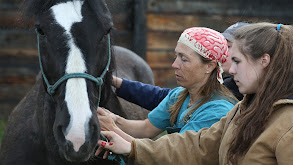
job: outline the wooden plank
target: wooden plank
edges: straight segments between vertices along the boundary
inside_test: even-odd
[[[131,31],[132,29],[131,21],[129,17],[126,13],[120,13],[118,14],[114,14],[112,18],[113,18],[114,26],[117,30]]]
[[[0,2],[1,6],[0,4],[0,9],[1,11],[6,10],[18,10],[20,8],[21,4],[23,1],[17,0],[1,0]]]
[[[19,10],[3,10],[5,11],[0,11],[0,16],[1,14],[0,21],[0,28],[7,29],[31,29],[34,27],[34,23],[32,18],[28,18],[23,16],[22,15]]]
[[[293,2],[286,0],[281,0],[284,2],[276,1],[270,1],[263,4],[263,1],[249,0],[228,0],[224,1],[212,0],[207,1],[197,0],[149,0],[148,3],[148,12],[163,13],[161,12],[174,13],[195,13],[208,15],[213,14],[220,15],[225,16],[223,15],[236,16],[243,16],[274,17],[284,17],[293,18],[293,9],[292,11]]]
[[[3,54],[5,55],[0,55],[0,82],[1,86],[4,85],[14,86],[27,84],[25,85],[32,85],[35,79],[35,77],[38,73],[40,69],[39,70],[38,56],[21,54],[17,55]]]
[[[39,71],[39,64],[37,63],[27,63],[23,62],[25,63],[12,63],[14,64],[9,63],[0,67],[1,68],[0,73],[1,73],[0,78],[1,79],[0,82],[10,83],[9,79],[13,80],[13,81],[10,82],[16,82],[15,80],[18,80],[18,78],[22,79],[26,79],[26,77],[35,77]]]
[[[2,49],[7,48],[37,48],[37,42],[36,35],[33,30],[17,30],[13,29],[11,30],[1,30],[0,33],[0,46]]]
[[[153,69],[154,76],[155,80],[155,85],[162,87],[174,88],[174,87],[178,86],[175,78],[174,70],[172,69]]]
[[[0,83],[2,87],[4,85],[15,86],[21,86],[19,85],[30,87],[35,83],[35,77],[36,75],[31,76],[25,75],[21,75],[23,76],[8,76],[4,78],[1,75],[0,79]],[[1,96],[5,95],[6,98],[7,94],[3,93],[0,96],[1,99]],[[7,71],[6,69],[5,71]],[[10,71],[9,73],[11,73]]]
[[[147,53],[146,60],[148,64],[149,64],[152,69],[172,69],[172,67],[171,67],[174,60],[174,51],[148,51]]]
[[[0,60],[1,68],[15,64],[15,65],[26,64],[38,64],[38,56],[36,55],[31,55],[29,49],[26,55],[26,53],[21,53],[21,51],[17,52],[17,50],[10,50],[12,51],[5,50],[1,50],[0,53]],[[14,52],[15,51],[18,53],[14,54]],[[33,50],[32,51],[35,53]]]
[[[275,17],[248,17],[230,16],[208,15],[200,15],[202,16],[185,14],[186,15],[180,14],[176,14],[154,13],[149,13],[148,16],[148,20],[147,24],[149,32],[176,32],[181,33],[184,29],[195,26],[196,27],[206,27],[211,28],[220,32],[222,32],[228,27],[232,24],[242,21],[243,22],[261,22],[265,21],[272,22],[277,22],[277,23],[281,22],[285,24],[291,24],[293,23],[292,19],[288,19],[284,18],[282,19]]]
[[[23,97],[24,97],[27,92],[31,89],[33,84],[29,86],[23,85],[14,86],[4,85],[0,88],[0,99],[3,100],[19,100]]]
[[[166,87],[173,88],[177,85],[174,73],[174,69],[171,66],[174,60],[174,50],[172,51],[147,51],[147,62],[151,68],[153,72],[155,81],[155,84],[162,87]]]
[[[227,26],[227,27],[237,22],[247,22],[251,23],[256,22],[271,22],[287,24],[291,25],[293,24],[293,20],[289,18],[284,17],[286,18],[270,17],[253,17],[237,16],[225,16],[227,17],[223,17],[223,21]]]
[[[210,15],[205,15],[200,17],[199,18],[199,26],[204,27],[206,27],[222,32],[231,25],[237,22],[261,22],[266,21],[271,22],[280,21],[279,19],[271,17],[255,17],[229,16]],[[284,19],[280,22],[289,22]],[[291,19],[288,20],[292,21]]]
[[[3,28],[14,28],[18,27],[18,28],[22,27],[22,25],[20,21],[21,19],[21,14],[17,11],[0,11],[0,16],[1,14],[0,21],[0,27]]]
[[[171,13],[169,12],[176,13],[202,13],[215,14],[219,14],[224,12],[223,8],[224,8],[229,5],[229,6],[231,5],[215,0],[204,1],[198,0],[179,0],[181,1],[175,0],[160,0],[162,1],[154,0],[149,0],[148,7],[148,11],[150,12],[154,12],[159,13],[164,12]]]
[[[177,41],[181,33],[177,32],[148,32],[147,37],[147,50],[174,50],[177,44]]]
[[[151,13],[147,14],[147,24],[148,30],[155,31],[166,31],[179,32],[183,32],[186,28],[190,27],[199,26],[199,17],[198,15],[194,15],[188,14],[190,15],[174,14],[163,14],[159,13],[159,14],[158,14]]]
[[[114,45],[118,45],[129,49],[132,50],[133,40],[133,33],[129,31],[127,31],[115,30],[112,36],[112,39],[114,43]]]
[[[10,48],[12,49],[5,48],[7,49],[3,48],[5,49],[0,49],[0,56],[32,56],[37,57],[38,55],[38,50],[36,49],[30,49],[14,48]]]

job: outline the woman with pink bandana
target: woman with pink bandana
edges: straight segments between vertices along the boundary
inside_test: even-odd
[[[128,141],[132,141],[133,137],[138,138],[153,138],[166,130],[170,133],[177,132],[182,133],[188,130],[197,131],[204,127],[209,127],[214,123],[218,121],[236,104],[237,100],[231,92],[221,84],[223,83],[221,64],[226,61],[228,49],[227,42],[221,33],[208,28],[198,27],[194,27],[185,30],[181,35],[176,46],[175,51],[176,58],[172,66],[174,68],[177,82],[180,87],[171,90],[159,105],[148,114],[148,118],[144,120],[127,120],[119,116],[113,114],[106,110],[98,109],[100,123],[102,130],[109,130],[114,131]],[[104,121],[114,119],[110,124]]]
[[[113,76],[112,83],[116,90],[116,95],[128,101],[138,105],[150,111],[154,109],[167,95],[171,89],[169,88],[161,88],[161,87],[143,83],[138,81],[134,81],[123,78],[115,77],[117,76]],[[223,73],[223,77],[224,81],[223,85],[227,87],[234,95],[238,100],[242,100],[243,96],[239,91],[238,88],[233,79],[233,76],[229,74],[229,69],[231,65],[231,59],[230,54],[223,65],[222,63]],[[222,34],[227,41],[228,45],[228,50],[232,46],[234,33],[236,29],[243,26],[248,25],[248,23],[242,22],[237,22],[226,29]]]

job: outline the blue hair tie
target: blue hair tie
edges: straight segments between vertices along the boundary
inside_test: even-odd
[[[284,24],[278,24],[277,29],[278,33],[280,31],[280,27]]]

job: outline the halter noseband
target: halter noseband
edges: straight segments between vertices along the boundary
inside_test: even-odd
[[[97,107],[99,107],[100,100],[101,94],[101,87],[103,83],[103,79],[105,75],[109,68],[111,59],[110,39],[110,34],[107,34],[108,40],[108,54],[109,56],[107,64],[105,68],[100,77],[95,78],[95,77],[89,74],[85,73],[72,73],[66,74],[62,77],[55,83],[52,85],[50,85],[50,84],[44,73],[42,65],[41,57],[40,52],[40,46],[39,37],[39,33],[37,29],[35,29],[36,33],[37,33],[38,49],[39,62],[42,75],[45,82],[47,86],[47,92],[52,96],[54,95],[55,91],[61,83],[62,83],[66,80],[72,78],[85,78],[93,81],[97,83],[98,87],[98,100]]]

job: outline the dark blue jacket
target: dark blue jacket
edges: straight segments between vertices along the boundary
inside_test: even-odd
[[[166,88],[160,88],[160,87],[142,83],[137,81],[133,81],[126,79],[123,78],[123,80],[120,88],[116,90],[116,94],[120,97],[128,101],[138,105],[146,109],[151,111],[152,110],[165,98],[170,91],[172,89]]]

